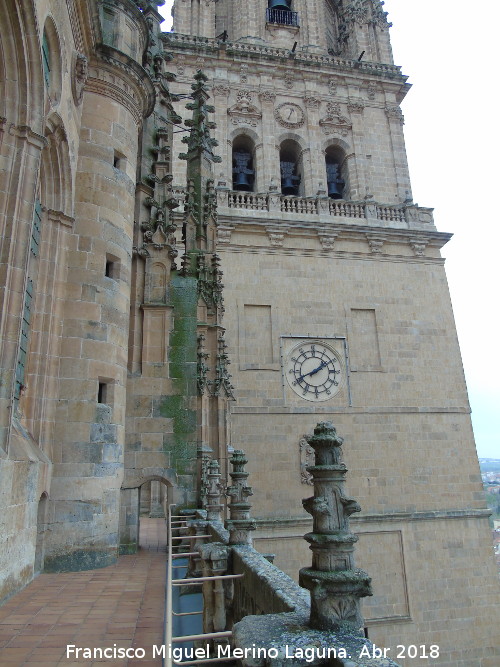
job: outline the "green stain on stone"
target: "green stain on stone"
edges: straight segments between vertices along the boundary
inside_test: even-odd
[[[78,571],[94,569],[106,567],[115,563],[117,559],[117,554],[115,549],[108,550],[90,549],[78,549],[70,553],[45,557],[43,571],[47,573],[66,571]]]
[[[154,410],[161,417],[172,419],[173,425],[173,433],[165,444],[165,448],[172,454],[172,464],[179,475],[190,474],[192,469],[192,460],[196,458],[197,413],[195,408],[197,395],[196,373],[197,369],[197,312],[198,298],[196,278],[174,275],[172,280],[167,298],[175,313],[173,327],[170,336],[169,367],[174,393],[169,396],[158,397]]]

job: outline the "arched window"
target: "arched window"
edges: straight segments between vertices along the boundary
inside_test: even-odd
[[[290,139],[283,141],[280,147],[280,161],[281,183],[281,191],[283,195],[293,195],[297,196],[302,194],[303,190],[303,177],[302,154],[301,148],[296,141]]]
[[[233,142],[232,162],[233,184],[233,190],[242,191],[253,192],[255,181],[254,155],[255,151],[253,142],[248,136],[237,136]]]
[[[325,162],[327,186],[327,192],[329,197],[333,199],[345,199],[344,195],[347,189],[347,180],[345,176],[345,156],[343,150],[337,146],[329,146],[325,152]]]
[[[51,17],[48,17],[45,23],[42,40],[42,64],[45,83],[48,94],[52,104],[56,104],[61,100],[62,78],[61,55],[60,42],[54,22]]]
[[[50,52],[48,38],[46,29],[45,28],[43,33],[42,48],[42,62],[45,82],[48,88],[50,87],[50,83],[51,61]]]

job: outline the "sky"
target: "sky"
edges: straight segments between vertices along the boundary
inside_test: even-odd
[[[442,251],[444,257],[468,389],[477,448],[479,457],[500,458],[500,430],[497,421],[500,403],[500,315],[499,292],[500,284],[500,205],[495,198],[499,184],[500,138],[497,106],[493,101],[498,83],[491,64],[496,63],[500,6],[497,0],[482,0],[480,12],[474,13],[469,0],[436,0],[426,3],[421,0],[386,0],[385,8],[393,25],[391,36],[395,64],[400,65],[412,88],[402,104],[405,121],[405,135],[414,199],[419,205],[433,208],[437,230],[455,234]],[[159,10],[167,19],[163,25],[163,30],[170,30],[170,1]]]

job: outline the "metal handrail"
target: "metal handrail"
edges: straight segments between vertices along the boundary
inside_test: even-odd
[[[171,503],[168,507],[167,516],[167,537],[168,541],[167,554],[168,561],[167,566],[166,603],[164,623],[164,634],[166,650],[163,659],[163,667],[170,667],[184,665],[193,665],[210,664],[233,661],[233,658],[227,657],[202,659],[198,660],[180,661],[173,660],[170,649],[174,642],[192,641],[213,638],[224,638],[232,636],[232,631],[228,631],[208,633],[202,633],[198,635],[189,635],[178,637],[172,637],[173,616],[179,616],[201,615],[204,611],[175,613],[172,608],[172,594],[174,586],[191,585],[196,585],[208,580],[241,578],[243,574],[231,575],[217,575],[206,577],[183,579],[173,579],[172,569],[179,567],[172,565],[172,561],[176,558],[199,555],[197,552],[188,552],[177,554],[172,554],[172,542],[176,539],[196,539],[200,537],[212,537],[208,535],[190,535],[179,538],[172,537],[172,509],[176,505]]]

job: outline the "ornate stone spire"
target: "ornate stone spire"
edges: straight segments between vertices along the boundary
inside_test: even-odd
[[[313,532],[304,535],[313,553],[311,568],[300,569],[299,583],[311,592],[310,626],[314,628],[324,630],[338,630],[342,628],[358,632],[363,626],[363,619],[360,610],[360,598],[371,595],[371,580],[367,573],[354,567],[354,544],[358,539],[349,529],[349,515],[360,510],[358,503],[344,494],[344,486],[347,469],[342,460],[342,438],[338,437],[332,422],[320,422],[314,430],[314,435],[307,440],[315,452],[315,465],[307,468],[313,478],[314,496],[303,501],[303,506],[313,517]]]
[[[227,527],[230,533],[229,544],[252,544],[251,531],[255,530],[255,522],[250,516],[251,505],[247,500],[249,496],[253,495],[253,489],[246,483],[249,473],[245,471],[245,466],[248,461],[245,456],[243,450],[235,450],[230,461],[233,467],[233,471],[229,473],[231,477],[232,483],[227,489],[227,495],[232,499],[229,504],[230,518],[227,522]]]
[[[221,500],[221,496],[224,492],[225,488],[221,478],[219,462],[213,458],[209,463],[205,471],[204,488],[204,507],[207,511],[207,521],[212,521],[221,522],[221,514],[224,508]]]

